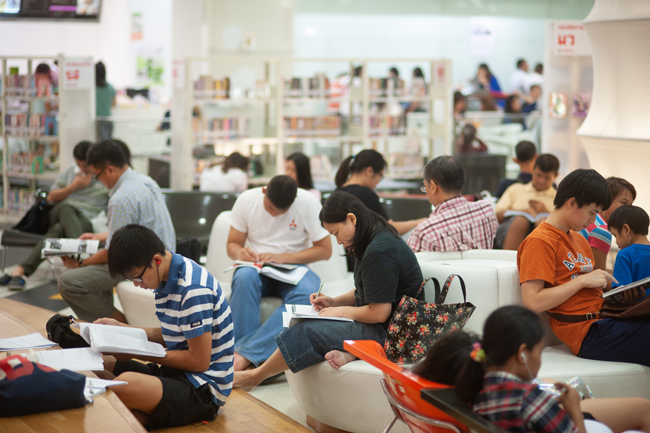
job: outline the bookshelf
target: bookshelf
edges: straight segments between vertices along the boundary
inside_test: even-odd
[[[216,155],[221,156],[237,151],[252,158],[256,171],[250,183],[263,182],[276,174],[284,172],[285,157],[295,151],[301,151],[311,157],[313,177],[318,180],[331,180],[342,159],[363,149],[371,148],[383,153],[389,164],[388,176],[397,179],[420,177],[424,162],[434,156],[451,153],[452,121],[451,61],[446,59],[321,59],[233,57],[186,58],[183,73],[184,82],[175,90],[173,110],[183,110],[182,122],[172,122],[173,136],[179,138],[172,141],[172,187],[176,189],[191,189],[197,175],[191,149],[198,145],[214,145]],[[373,76],[369,70],[378,70],[377,64],[408,62],[420,64],[429,80],[420,79],[422,91],[408,94],[402,81]],[[340,78],[316,72],[308,76],[295,76],[300,64],[322,65],[334,63],[353,77],[356,66],[362,66],[361,77],[350,78],[347,88],[340,88]],[[404,103],[417,104],[425,111],[414,113],[393,113],[388,110]],[[247,82],[237,76],[248,75]]]
[[[74,162],[72,151],[78,141],[95,139],[94,70],[92,58],[43,57],[0,57],[1,90],[0,97],[2,152],[1,166],[2,186],[2,211],[6,213],[24,213],[34,202],[34,192],[37,188],[48,186],[57,179],[60,172]],[[54,64],[58,65],[58,84],[34,74],[39,63]]]

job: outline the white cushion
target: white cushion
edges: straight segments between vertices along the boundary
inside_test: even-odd
[[[116,291],[123,309],[126,318],[129,325],[139,327],[159,327],[160,323],[155,313],[156,309],[155,302],[155,296],[152,290],[143,289],[135,286],[131,281],[121,281],[116,286]]]

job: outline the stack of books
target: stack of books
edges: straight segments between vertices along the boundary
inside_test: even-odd
[[[217,78],[216,79],[211,76],[204,75],[199,77],[197,81],[194,82],[194,98],[198,100],[213,99],[230,99],[230,81],[229,77]]]
[[[317,117],[284,117],[285,136],[293,137],[329,137],[341,135],[341,118],[337,116],[321,116]]]
[[[207,142],[217,140],[224,140],[244,138],[249,137],[249,119],[244,117],[239,117],[235,118],[217,118],[205,119],[193,118],[192,121],[194,138],[198,142]]]

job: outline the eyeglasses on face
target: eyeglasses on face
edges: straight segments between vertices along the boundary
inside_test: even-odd
[[[127,276],[123,277],[130,281],[136,283],[142,283],[143,281],[142,276],[143,278],[144,273],[146,272],[147,266],[145,266],[142,271],[140,275],[137,277],[129,277]]]
[[[104,171],[107,167],[108,169],[108,165],[106,166],[100,170],[100,172],[95,175],[93,175],[93,179],[97,181],[98,179]]]

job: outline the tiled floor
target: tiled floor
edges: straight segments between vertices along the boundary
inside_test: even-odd
[[[46,261],[41,264],[33,276],[26,278],[26,288],[20,291],[9,291],[6,286],[0,286],[0,297],[9,297],[15,300],[53,310],[65,315],[75,315],[72,311],[58,295],[56,287],[56,281],[53,277],[58,277],[65,269],[60,259],[56,259],[53,266]],[[271,383],[257,388],[250,393],[253,396],[300,423],[309,428],[306,421],[306,415],[298,405],[290,389],[284,374]],[[28,255],[29,250],[24,248],[9,248],[6,260],[6,272],[11,273],[15,266]],[[122,309],[119,299],[115,296],[115,307],[120,310]]]

